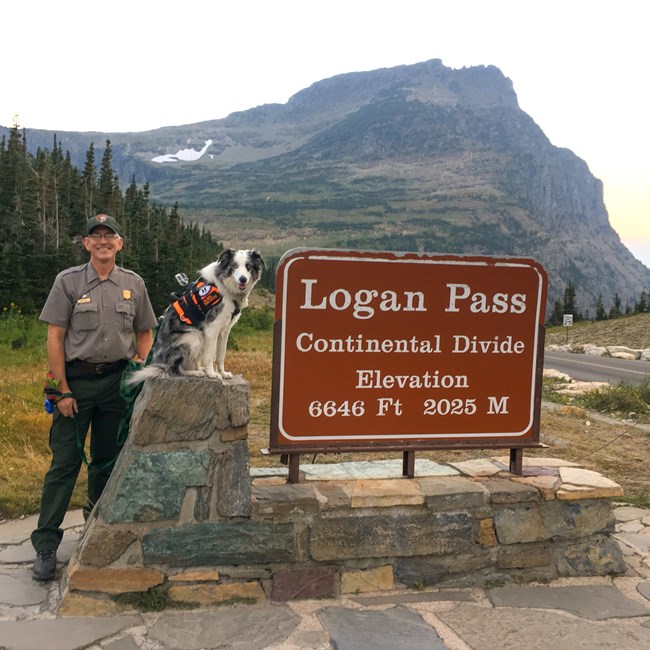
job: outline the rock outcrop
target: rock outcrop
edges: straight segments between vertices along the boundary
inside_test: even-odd
[[[563,345],[554,344],[546,346],[546,350],[555,351],[585,354],[591,356],[608,356],[612,358],[616,358],[630,360],[637,360],[650,361],[650,348],[638,349],[630,348],[626,346],[599,346],[587,343],[574,345],[569,344]]]

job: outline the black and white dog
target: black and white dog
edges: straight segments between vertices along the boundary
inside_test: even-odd
[[[247,307],[249,295],[261,276],[264,262],[260,254],[254,250],[237,250],[227,249],[212,263],[202,269],[198,280],[187,288],[167,309],[157,335],[152,351],[151,364],[135,372],[127,383],[136,384],[150,378],[177,375],[231,378],[232,374],[223,369],[228,338],[231,329],[240,317],[241,310]]]

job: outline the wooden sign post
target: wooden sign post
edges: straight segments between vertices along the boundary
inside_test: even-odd
[[[522,448],[538,446],[546,291],[545,270],[533,260],[406,253],[295,249],[283,256],[277,271],[270,451],[289,456],[290,480],[297,480],[299,453],[381,450],[403,450],[405,475],[413,476],[414,450],[441,448],[511,448],[511,469],[521,472]]]

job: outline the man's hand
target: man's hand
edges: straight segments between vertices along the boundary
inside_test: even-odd
[[[154,339],[152,330],[144,330],[135,334],[136,346],[136,356],[144,363],[148,355],[153,344]]]
[[[70,397],[65,397],[58,400],[56,404],[57,407],[63,416],[68,417],[74,417],[75,414],[78,413],[78,409],[77,404],[75,399]]]

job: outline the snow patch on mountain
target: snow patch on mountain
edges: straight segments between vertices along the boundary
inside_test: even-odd
[[[204,147],[198,151],[192,148],[179,150],[176,154],[167,154],[155,157],[151,159],[154,162],[161,163],[185,161],[195,161],[200,159],[206,152],[208,148],[212,145],[213,141],[210,139],[205,141]]]

